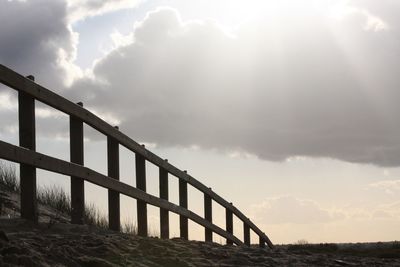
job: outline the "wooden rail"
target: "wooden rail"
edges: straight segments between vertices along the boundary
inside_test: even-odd
[[[188,219],[202,225],[205,229],[205,241],[212,241],[212,232],[216,233],[227,239],[227,244],[250,245],[250,230],[254,231],[259,237],[259,246],[264,247],[265,243],[272,249],[273,245],[267,235],[263,232],[232,204],[228,202],[185,171],[181,171],[166,160],[162,159],[133,140],[89,111],[83,108],[82,103],[75,104],[59,95],[35,83],[31,75],[27,78],[0,64],[0,82],[18,91],[19,95],[19,126],[20,146],[16,146],[0,141],[0,158],[20,163],[21,187],[21,216],[32,221],[37,220],[36,188],[36,167],[65,175],[71,176],[71,223],[83,224],[84,196],[84,180],[108,189],[109,211],[109,228],[113,230],[120,230],[120,205],[119,193],[137,199],[138,235],[147,236],[147,205],[149,204],[160,208],[160,232],[162,238],[169,238],[169,211],[180,215],[180,236],[188,240]],[[70,148],[71,162],[65,161],[35,152],[35,119],[34,106],[35,100],[42,102],[70,116]],[[103,175],[83,166],[83,123],[90,126],[107,136],[107,150],[108,176]],[[119,144],[136,154],[136,188],[119,181]],[[159,167],[159,198],[146,193],[146,160]],[[188,185],[192,186],[204,194],[204,218],[190,211],[187,206],[188,194]],[[224,230],[212,223],[212,200],[224,207],[226,211],[226,229]],[[179,180],[179,206],[168,201],[168,173],[176,176]],[[233,214],[243,222],[243,242],[233,234]]]

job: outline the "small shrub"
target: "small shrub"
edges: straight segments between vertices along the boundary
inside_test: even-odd
[[[394,241],[392,245],[392,248],[395,249],[400,249],[400,241]]]
[[[71,200],[69,195],[59,186],[52,186],[48,187],[39,187],[37,191],[37,197],[38,203],[52,208],[59,213],[69,216],[71,213]],[[20,192],[20,185],[16,173],[16,169],[14,164],[9,164],[0,160],[0,186],[11,192]],[[107,229],[108,227],[108,218],[100,212],[93,204],[85,205],[84,220],[86,224],[93,225],[100,228]],[[132,225],[133,226],[126,226],[125,228],[127,232],[135,234],[136,232],[136,226]]]
[[[304,240],[300,240],[296,243],[288,246],[288,251],[299,251],[303,252],[322,253],[329,253],[336,252],[339,248],[337,244],[322,243],[320,244],[311,244]]]
[[[295,245],[307,245],[310,243],[305,239],[301,239],[296,242],[295,241]]]

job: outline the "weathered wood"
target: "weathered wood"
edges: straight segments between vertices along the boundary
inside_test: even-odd
[[[206,194],[204,194],[204,218],[211,223],[212,223],[212,200],[210,196]],[[208,242],[212,242],[212,232],[210,229],[206,228],[205,229],[205,241]]]
[[[236,245],[241,245],[244,243],[234,236],[228,233],[219,227],[210,223],[195,213],[165,200],[151,195],[138,189],[94,171],[86,167],[52,157],[0,141],[0,158],[7,160],[32,166],[64,175],[79,177],[89,182],[118,192],[132,198],[139,199],[155,206],[166,209],[179,215],[183,215],[204,227],[208,227],[214,232],[223,237],[232,240]]]
[[[71,162],[81,165],[85,164],[84,163],[84,141],[83,124],[82,120],[70,116],[70,158]],[[73,177],[72,175],[71,180],[71,222],[74,224],[83,224],[84,222],[84,180],[78,177]],[[82,102],[77,104],[82,106]]]
[[[240,211],[217,194],[208,189],[205,185],[186,173],[172,165],[146,149],[121,132],[117,131],[107,123],[84,108],[80,107],[59,95],[35,83],[15,72],[0,64],[0,82],[16,90],[27,93],[36,99],[44,103],[70,115],[80,119],[84,122],[105,135],[112,137],[129,150],[141,155],[150,162],[167,170],[171,174],[188,183],[202,192],[210,195],[212,199],[224,207],[232,211],[238,218],[249,225],[249,226],[257,235],[262,236],[270,248],[273,248],[273,245],[269,238]]]
[[[226,229],[227,233],[234,235],[233,234],[233,214],[231,210],[227,209],[226,210]],[[229,239],[227,239],[227,245],[233,245],[233,242]]]
[[[250,229],[249,225],[248,225],[245,223],[243,223],[243,227],[244,233],[243,231],[244,237],[244,244],[248,246],[250,246]]]
[[[115,190],[109,189],[108,192],[108,209],[109,225],[109,229],[117,231],[121,230],[120,229],[120,199],[119,192]],[[107,137],[107,154],[108,172],[108,176],[116,180],[119,180],[119,145],[117,141],[111,137]]]
[[[179,204],[182,208],[187,209],[188,205],[187,185],[187,182],[183,180],[179,180]],[[188,219],[186,216],[182,215],[180,215],[180,237],[185,240],[188,240]]]
[[[161,168],[159,168],[159,192],[160,198],[168,201],[169,200],[168,183],[168,173],[165,169]],[[161,208],[160,209],[160,234],[161,238],[166,239],[170,238],[169,237],[169,214],[168,210]]]
[[[18,95],[19,113],[19,142],[20,146],[34,151],[36,150],[35,123],[35,101],[33,97],[25,93],[20,91]],[[37,222],[38,216],[37,212],[36,183],[36,168],[33,166],[28,166],[25,164],[20,164],[20,175],[21,217],[32,221]]]
[[[146,202],[141,200],[137,200],[137,211],[138,231],[138,235],[141,236],[147,236],[148,232],[147,213],[147,207]],[[136,165],[136,187],[144,192],[146,192],[146,172],[145,159],[142,155],[138,154],[137,153],[135,157]]]

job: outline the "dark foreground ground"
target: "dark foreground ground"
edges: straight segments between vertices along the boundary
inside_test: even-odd
[[[254,247],[240,247],[176,239],[168,240],[161,240],[157,238],[143,238],[131,235],[110,231],[87,225],[79,226],[69,224],[67,216],[54,209],[44,205],[39,205],[39,225],[18,218],[19,214],[19,199],[18,194],[0,190],[0,266],[167,266],[175,267],[184,266],[350,266],[400,266],[400,242],[384,243],[355,244],[285,245],[278,246],[273,250]]]
[[[87,226],[77,226],[65,223],[53,222],[36,225],[20,219],[0,219],[0,266],[160,266],[318,266],[400,266],[400,250],[394,243],[349,245],[341,248],[334,245],[319,245],[279,246],[273,250],[265,249],[230,246],[194,241],[184,241],[179,239],[163,240],[156,238],[145,238],[109,231]]]

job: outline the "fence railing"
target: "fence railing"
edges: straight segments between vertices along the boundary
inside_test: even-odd
[[[179,215],[180,237],[188,240],[188,219],[192,220],[205,228],[205,241],[211,241],[213,232],[225,238],[228,244],[250,245],[250,229],[259,237],[259,246],[264,247],[266,243],[271,249],[273,245],[267,235],[263,232],[233,205],[184,171],[180,170],[133,140],[89,111],[83,108],[82,103],[76,104],[49,90],[35,83],[33,76],[25,77],[0,64],[0,82],[5,85],[18,91],[19,147],[0,140],[0,158],[15,162],[20,164],[21,206],[21,216],[32,221],[37,221],[36,178],[36,168],[66,175],[71,177],[71,223],[84,224],[84,180],[108,189],[108,209],[109,229],[120,231],[120,194],[135,198],[137,202],[137,220],[138,234],[146,237],[148,232],[147,219],[147,205],[149,204],[160,208],[160,238],[169,238],[169,212],[173,212]],[[70,162],[36,152],[35,109],[35,101],[39,101],[69,115],[70,119]],[[84,123],[92,127],[107,136],[107,154],[108,176],[104,175],[83,166],[84,155],[83,151],[84,141],[83,127]],[[135,153],[136,175],[136,188],[119,181],[119,144]],[[146,160],[159,167],[159,197],[146,193]],[[201,191],[204,195],[204,218],[188,209],[188,184]],[[213,223],[212,200],[225,208],[226,216],[226,228],[223,229]],[[179,206],[169,202],[168,173],[179,179]],[[243,222],[243,242],[233,234],[233,215]]]

